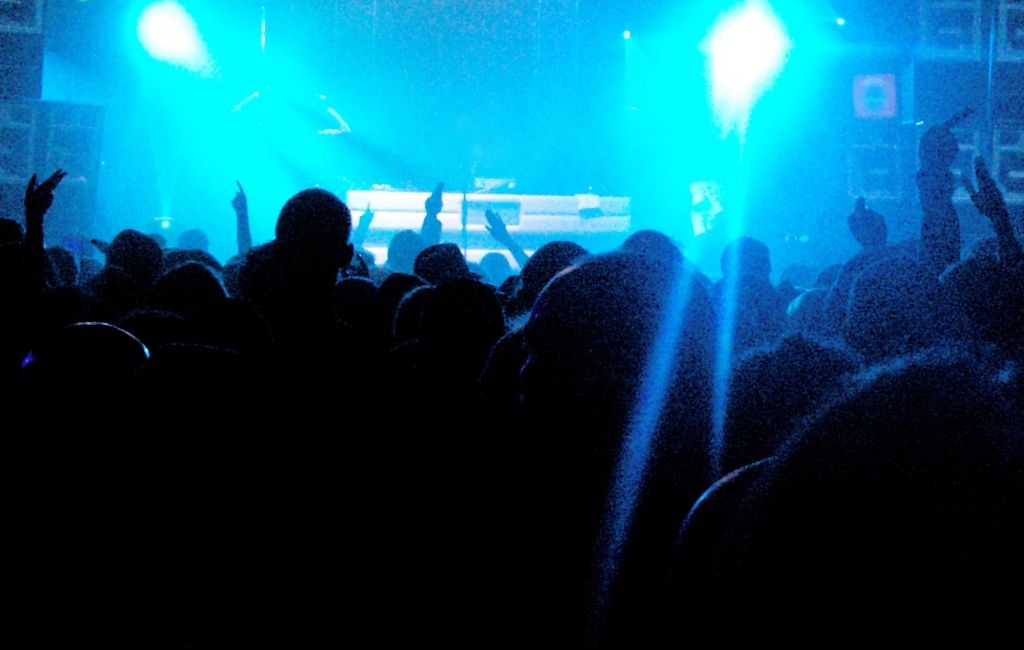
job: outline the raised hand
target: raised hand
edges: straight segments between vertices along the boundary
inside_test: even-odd
[[[40,292],[46,289],[45,269],[44,232],[43,222],[45,214],[53,203],[53,192],[68,173],[59,169],[40,184],[35,174],[31,177],[26,188],[24,200],[25,216],[25,236],[24,240],[26,260],[26,271],[25,284],[32,292]]]
[[[952,201],[957,181],[950,169],[959,154],[959,146],[952,132],[953,127],[973,112],[967,108],[945,122],[931,127],[923,135],[919,144],[919,157],[920,167],[916,178],[922,210],[921,236],[925,263],[939,275],[948,265],[959,261],[960,243],[960,229],[958,217]]]
[[[922,202],[926,209],[932,209],[936,206],[951,200],[956,184],[955,179],[950,169],[959,154],[959,145],[952,131],[955,126],[974,112],[969,108],[958,113],[945,122],[930,127],[923,135],[919,143],[919,170],[917,176],[917,182]]]
[[[374,213],[371,209],[371,205],[368,203],[366,208],[359,220],[358,224],[351,237],[351,242],[356,249],[362,248],[369,230],[371,224],[374,217]]]
[[[504,244],[509,240],[509,235],[506,226],[498,214],[488,208],[485,212],[485,217],[487,221],[486,229],[490,233],[492,237],[500,243]]]
[[[441,181],[435,188],[432,194],[425,200],[425,210],[428,216],[436,216],[443,210],[443,200],[442,195],[444,191],[445,184]]]
[[[952,131],[954,127],[973,113],[973,109],[967,108],[958,113],[945,122],[930,127],[921,138],[919,145],[919,156],[920,168],[922,172],[937,172],[949,169],[955,161],[959,153],[959,145]]]
[[[239,181],[236,180],[236,185],[238,190],[231,202],[231,203],[237,216],[248,215],[248,208],[247,197],[243,188]]]
[[[978,184],[977,189],[966,173],[962,175],[961,180],[977,209],[990,220],[998,241],[1001,261],[1008,266],[1016,266],[1024,262],[1024,251],[1014,232],[1005,201],[1003,196],[982,158],[978,156],[975,160],[975,173]]]
[[[854,209],[853,215],[851,215],[851,224],[854,219],[858,219],[862,217],[867,211],[866,205],[866,201],[865,197],[861,196],[856,201]]]
[[[53,203],[53,192],[68,173],[58,168],[51,176],[41,183],[37,182],[37,175],[33,174],[26,189],[24,203],[26,219],[41,219]]]
[[[247,196],[240,181],[236,180],[237,192],[233,198],[231,203],[236,215],[236,240],[239,255],[245,255],[252,247],[252,238],[249,220]]]
[[[484,213],[487,221],[486,228],[493,238],[499,243],[507,248],[513,256],[521,270],[528,260],[528,257],[520,245],[516,243],[507,230],[506,226],[498,214],[488,208]]]
[[[443,208],[443,193],[445,184],[441,181],[435,188],[433,192],[425,201],[425,208],[426,214],[422,224],[420,234],[428,246],[439,243],[442,235],[442,225],[437,216]]]
[[[961,176],[962,182],[978,211],[991,219],[1004,218],[1008,215],[1007,207],[1003,196],[991,175],[982,157],[978,156],[975,160],[975,173],[978,183],[977,189],[967,174]]]

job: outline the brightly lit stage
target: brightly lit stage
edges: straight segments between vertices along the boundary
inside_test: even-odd
[[[450,188],[474,189],[477,177],[516,179],[515,193],[467,197],[471,201],[497,202],[513,236],[529,251],[553,239],[572,239],[595,251],[609,250],[638,228],[656,228],[684,244],[687,256],[713,274],[726,242],[743,234],[767,243],[778,271],[793,263],[818,268],[857,252],[844,218],[858,196],[889,219],[890,240],[917,238],[920,212],[915,183],[917,141],[924,129],[971,105],[977,112],[958,132],[964,160],[983,154],[1015,208],[1024,202],[1022,81],[1024,5],[1018,1],[702,0],[698,2],[588,3],[532,0],[498,3],[391,0],[294,3],[281,0],[91,2],[47,1],[44,39],[41,2],[18,0],[10,5],[36,8],[25,24],[0,21],[0,33],[27,41],[0,58],[8,88],[21,70],[34,92],[8,99],[35,103],[45,119],[48,104],[102,107],[106,124],[71,119],[30,120],[15,109],[0,116],[0,200],[16,213],[29,172],[65,168],[91,190],[67,222],[104,239],[127,227],[160,232],[172,245],[184,229],[203,228],[215,255],[225,260],[237,251],[229,204],[236,178],[248,192],[254,242],[271,240],[279,207],[296,191],[316,185],[346,196],[357,219],[369,202],[377,214],[366,243],[380,258],[392,234],[421,225],[423,192],[351,192],[376,186],[428,189],[443,178]],[[496,248],[478,215],[470,211],[463,237],[461,194],[445,195],[444,239],[468,248],[471,259]],[[960,192],[965,243],[991,230]],[[95,135],[87,162],[78,162],[86,128]],[[19,52],[35,52],[29,61],[11,57]]]
[[[491,209],[501,216],[511,236],[527,251],[532,251],[551,241],[569,239],[591,250],[606,250],[621,244],[631,227],[629,198],[583,194],[567,196],[481,193],[443,193],[444,208],[439,217],[443,227],[442,241],[455,243],[466,250],[469,261],[477,261],[489,251],[506,252],[489,234],[485,225],[484,210]],[[385,260],[388,242],[397,232],[408,229],[419,232],[424,216],[424,203],[430,192],[370,190],[352,190],[347,193],[346,199],[357,225],[362,210],[369,205],[375,214],[365,245],[380,261]]]

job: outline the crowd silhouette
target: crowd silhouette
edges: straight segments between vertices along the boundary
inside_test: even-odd
[[[921,238],[889,243],[885,218],[858,199],[848,221],[861,252],[824,270],[810,286],[772,285],[771,250],[748,236],[727,244],[718,280],[702,274],[669,237],[654,231],[635,232],[617,251],[594,255],[571,241],[552,241],[528,256],[494,213],[487,214],[489,232],[508,253],[470,265],[456,245],[441,242],[442,183],[427,199],[422,230],[394,235],[383,266],[361,248],[374,215],[367,208],[354,231],[349,207],[325,189],[302,190],[281,207],[273,241],[253,246],[245,190],[233,197],[239,253],[223,263],[209,254],[202,231],[184,231],[173,249],[134,229],[96,243],[103,265],[44,243],[45,218],[65,173],[28,181],[22,219],[0,219],[0,382],[5,400],[9,617],[32,646],[61,643],[202,648],[335,643],[472,647],[678,647],[774,638],[818,645],[894,632],[913,638],[1015,633],[1024,566],[1024,440],[1020,424],[1024,256],[1008,207],[980,157],[967,190],[995,236],[962,252],[950,169],[957,147],[947,124],[934,127],[923,137],[920,154]]]

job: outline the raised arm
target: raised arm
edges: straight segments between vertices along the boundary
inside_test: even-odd
[[[252,239],[249,221],[247,198],[243,188],[239,181],[235,180],[238,190],[231,202],[236,215],[236,234],[238,251],[239,255],[245,255],[252,247]]]
[[[977,189],[966,174],[962,176],[962,181],[978,211],[990,220],[997,237],[1001,261],[1005,265],[1016,265],[1024,261],[1024,252],[1014,232],[1007,207],[1003,196],[991,175],[983,159],[979,156],[975,160],[975,172],[978,184]]]
[[[53,192],[68,173],[59,169],[41,183],[37,183],[37,177],[34,173],[27,186],[24,201],[26,232],[24,239],[28,289],[32,292],[41,292],[46,289],[45,270],[44,229],[44,217],[53,202]]]
[[[521,271],[529,259],[522,247],[514,241],[500,217],[493,211],[489,209],[485,211],[485,216],[487,220],[487,230],[496,241],[504,246],[513,256]]]
[[[438,217],[443,208],[443,200],[442,196],[445,184],[441,181],[435,188],[433,192],[425,201],[425,210],[426,214],[422,225],[420,234],[427,246],[429,246],[440,243],[442,230],[442,225]]]
[[[351,242],[354,248],[358,250],[362,248],[368,233],[371,224],[374,216],[369,203],[360,217],[358,224],[351,238]]]
[[[946,122],[933,126],[923,135],[919,147],[920,168],[916,178],[923,212],[921,230],[924,261],[939,274],[949,265],[959,260],[960,246],[960,229],[958,217],[952,199],[955,188],[955,179],[950,169],[959,152],[959,146],[950,129],[972,112],[968,108]]]

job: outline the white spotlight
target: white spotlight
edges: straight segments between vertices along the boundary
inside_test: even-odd
[[[748,0],[741,5],[723,14],[716,20],[702,46],[709,59],[713,102],[724,126],[737,122],[742,127],[754,103],[772,84],[785,63],[792,44],[779,18],[763,0]]]
[[[137,27],[137,34],[145,50],[156,59],[180,66],[195,72],[203,71],[209,64],[209,55],[205,44],[191,15],[177,2],[170,0],[151,3],[141,13]]]

